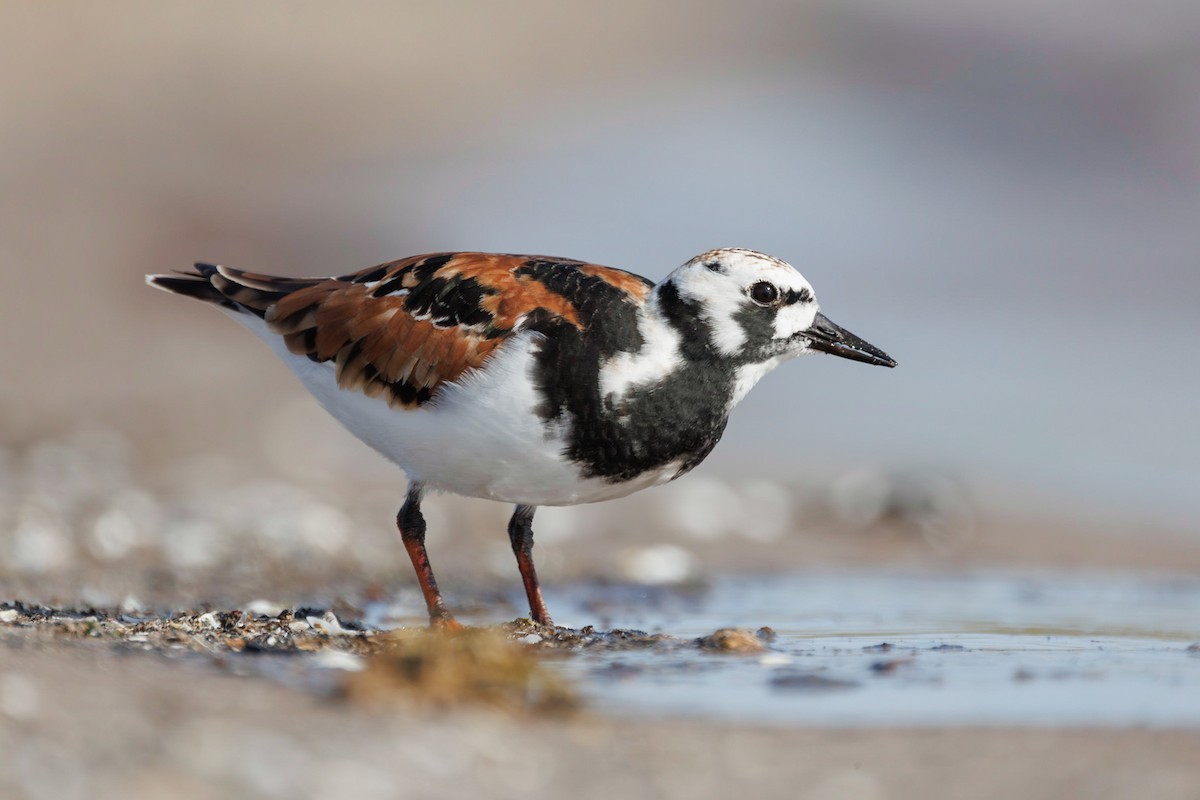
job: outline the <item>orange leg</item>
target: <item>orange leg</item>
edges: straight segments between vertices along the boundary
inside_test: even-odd
[[[426,523],[419,507],[423,489],[420,483],[414,482],[409,486],[407,498],[397,516],[397,525],[404,545],[413,564],[429,612],[431,627],[456,630],[462,627],[447,610],[440,592],[429,561],[425,546]]]
[[[509,523],[508,530],[513,549],[523,581],[529,604],[532,621],[549,626],[554,624],[549,614],[543,598],[532,557],[533,540],[532,519],[536,508],[532,506],[518,505]]]

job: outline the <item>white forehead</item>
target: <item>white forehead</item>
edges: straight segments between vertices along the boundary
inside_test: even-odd
[[[805,298],[803,302],[790,303],[779,309],[775,316],[775,336],[782,339],[811,326],[818,309],[809,284],[799,272],[785,262],[759,252],[741,249],[726,248],[707,252],[695,257],[674,272],[669,279],[681,296],[695,304],[701,317],[708,321],[717,349],[728,355],[737,354],[745,345],[748,338],[744,328],[737,318],[739,313],[752,304],[748,294],[749,288],[759,282],[769,282],[784,292],[792,291]]]
[[[714,276],[722,276],[746,288],[758,281],[769,281],[781,289],[799,291],[803,289],[811,290],[811,285],[794,267],[781,260],[760,252],[737,248],[723,248],[706,252],[690,260],[684,267],[690,270],[701,268]]]

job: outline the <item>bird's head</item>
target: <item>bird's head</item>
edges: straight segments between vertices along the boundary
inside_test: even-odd
[[[799,272],[783,261],[752,250],[728,248],[709,251],[697,256],[671,273],[658,287],[659,307],[685,335],[684,347],[745,366],[762,365],[768,368],[788,359],[815,351],[876,365],[894,367],[897,363],[886,353],[830,321],[820,311],[811,286]]]

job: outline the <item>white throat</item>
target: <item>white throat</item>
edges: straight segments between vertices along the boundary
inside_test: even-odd
[[[784,361],[790,359],[791,355],[781,355],[764,362],[743,365],[737,369],[730,402],[730,408],[739,403],[760,380]]]

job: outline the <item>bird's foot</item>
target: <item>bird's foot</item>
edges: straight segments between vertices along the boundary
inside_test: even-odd
[[[465,627],[448,613],[431,616],[429,629],[447,633],[454,633],[461,632]]]

